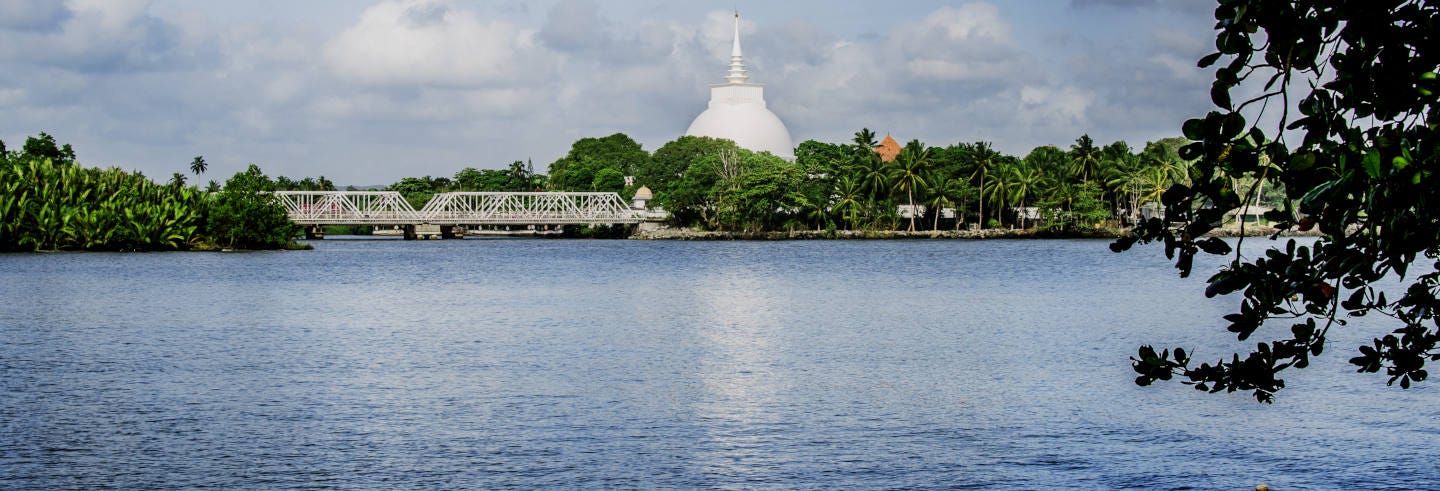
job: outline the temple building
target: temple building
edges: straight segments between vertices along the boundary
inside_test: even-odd
[[[879,155],[881,161],[887,163],[895,161],[902,150],[901,145],[888,133],[884,140],[874,149]]]
[[[733,140],[740,147],[754,151],[767,151],[786,160],[794,160],[794,147],[789,131],[781,120],[766,107],[762,84],[751,83],[743,61],[739,28],[739,13],[735,17],[734,35],[729,70],[724,83],[711,86],[711,97],[708,108],[693,121],[686,132],[687,136],[701,136]]]

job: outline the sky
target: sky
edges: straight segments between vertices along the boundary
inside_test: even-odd
[[[984,140],[1018,157],[1043,144],[1066,148],[1084,133],[1101,143],[1125,140],[1133,147],[1178,134],[1182,121],[1208,112],[1210,72],[1195,68],[1195,61],[1213,50],[1212,0],[1074,0],[865,2],[825,0],[760,1],[594,0],[338,0],[215,2],[176,0],[0,0],[0,139],[13,149],[42,130],[74,146],[82,164],[134,169],[161,180],[203,155],[211,167],[205,178],[221,180],[254,162],[272,176],[325,176],[339,185],[384,185],[408,176],[450,176],[464,167],[503,168],[512,161],[530,159],[541,172],[578,138],[626,133],[651,151],[680,136],[708,103],[708,85],[724,82],[735,8],[742,14],[741,34],[751,81],[765,84],[768,105],[787,125],[795,141],[847,142],[861,128],[937,146]]]

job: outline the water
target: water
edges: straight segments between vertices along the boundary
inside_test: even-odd
[[[1203,299],[1203,279],[1180,280],[1156,248],[1115,256],[1100,241],[677,242],[471,239],[463,241],[325,240],[309,252],[0,255],[0,488],[756,488],[1144,488],[1248,489],[1263,481],[1276,489],[1407,489],[1436,487],[1440,428],[1433,382],[1406,391],[1385,387],[1383,376],[1354,374],[1345,361],[1371,331],[1343,330],[1313,368],[1290,374],[1276,405],[1258,405],[1248,394],[1206,395],[1177,384],[1136,388],[1127,359],[1139,344],[1182,345],[1210,360],[1242,347],[1222,330],[1235,299]]]

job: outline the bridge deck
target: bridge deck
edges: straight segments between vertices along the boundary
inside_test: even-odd
[[[549,225],[637,223],[643,220],[640,214],[628,207],[617,193],[585,193],[563,192],[541,193],[485,192],[458,192],[437,194],[420,210],[416,210],[396,191],[281,191],[274,193],[285,207],[291,220],[301,225],[409,225],[418,224],[451,225]]]

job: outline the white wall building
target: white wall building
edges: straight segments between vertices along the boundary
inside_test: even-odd
[[[719,138],[732,140],[740,147],[754,151],[767,151],[786,160],[794,160],[794,146],[787,128],[781,120],[767,108],[763,92],[763,84],[749,83],[749,78],[743,62],[739,31],[739,17],[738,12],[735,16],[735,26],[730,65],[725,84],[711,85],[711,98],[708,108],[697,117],[686,131],[686,135]]]

